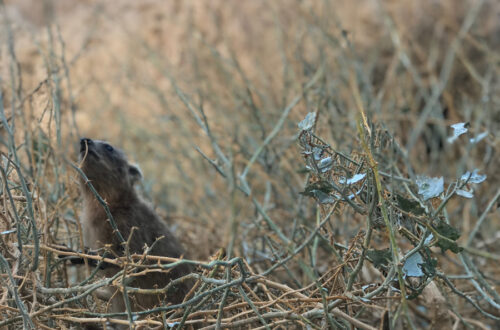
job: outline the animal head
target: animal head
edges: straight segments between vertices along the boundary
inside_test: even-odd
[[[142,173],[138,167],[129,163],[124,153],[120,150],[112,146],[105,141],[82,138],[80,141],[80,150],[79,159],[81,163],[81,168],[91,183],[100,195],[109,203],[115,202],[120,199],[135,194],[134,188],[134,184],[142,179]],[[87,185],[81,179],[81,183],[84,189],[88,189]]]

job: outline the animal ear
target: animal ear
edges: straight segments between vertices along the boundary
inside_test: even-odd
[[[138,166],[134,165],[130,165],[129,168],[129,176],[130,174],[132,184],[134,184],[142,179],[143,176],[141,171]]]

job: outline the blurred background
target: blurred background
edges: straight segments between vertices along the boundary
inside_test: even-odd
[[[59,155],[75,161],[78,138],[84,136],[107,140],[126,151],[131,159],[139,164],[145,174],[144,188],[157,206],[188,221],[203,222],[205,235],[192,234],[218,246],[222,228],[214,225],[228,218],[226,183],[197,151],[197,147],[210,157],[215,158],[209,140],[175,88],[197,107],[202,106],[212,132],[224,152],[232,155],[238,173],[276,124],[282,112],[321,66],[325,72],[319,88],[292,109],[281,131],[260,157],[249,175],[262,176],[255,189],[265,189],[264,181],[271,184],[274,211],[286,217],[287,209],[277,201],[294,201],[303,187],[303,175],[296,173],[302,165],[296,142],[297,124],[307,113],[321,108],[319,131],[335,148],[347,150],[356,138],[355,121],[356,112],[349,83],[351,71],[356,70],[366,109],[372,120],[383,123],[403,146],[412,138],[410,153],[423,173],[454,175],[454,148],[443,145],[447,127],[454,122],[470,122],[475,131],[497,132],[500,121],[498,72],[500,37],[500,7],[496,1],[204,1],[35,1],[4,1],[2,21],[8,20],[11,27],[2,29],[2,85],[5,108],[9,111],[11,82],[19,89],[23,109],[20,113],[34,140],[43,135]],[[498,158],[490,151],[486,168],[489,175],[498,179]],[[16,52],[17,66],[10,65],[10,51]],[[15,70],[16,81],[11,81],[9,70]],[[425,111],[422,129],[418,120]],[[200,257],[214,248],[197,252]],[[54,108],[58,108],[60,119],[55,118]]]

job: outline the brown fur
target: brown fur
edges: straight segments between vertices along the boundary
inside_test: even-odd
[[[141,179],[141,174],[137,167],[129,164],[123,152],[112,147],[104,141],[81,139],[80,160],[82,164],[81,168],[101,197],[106,201],[120,233],[127,240],[133,227],[136,227],[129,244],[130,253],[143,253],[145,246],[151,247],[158,237],[165,236],[156,243],[149,255],[165,256],[178,258],[186,254],[181,245],[154,211],[151,206],[141,199],[134,188],[134,183]],[[99,249],[109,244],[115,254],[122,256],[124,249],[117,236],[113,231],[105,211],[83,179],[79,181],[83,198],[83,208],[82,223],[85,246],[92,249]],[[129,286],[144,288],[162,288],[172,280],[191,272],[191,267],[187,265],[182,265],[174,268],[168,274],[155,272],[136,278]],[[135,294],[131,299],[134,310],[149,308],[159,304],[165,297],[158,297],[154,295]],[[110,306],[111,312],[123,312],[125,308],[121,294],[114,294],[116,289],[108,288],[107,294],[101,292],[101,296],[112,297]],[[166,298],[166,303],[180,303],[190,288],[189,283],[184,283],[176,287],[176,292],[170,293]],[[104,271],[105,276],[110,276],[119,271],[118,267],[113,267]]]

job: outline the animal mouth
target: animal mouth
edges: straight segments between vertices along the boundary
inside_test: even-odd
[[[85,159],[89,155],[94,157],[99,158],[99,157],[95,151],[94,146],[94,142],[90,139],[86,138],[82,138],[80,141],[80,155],[81,159]]]

